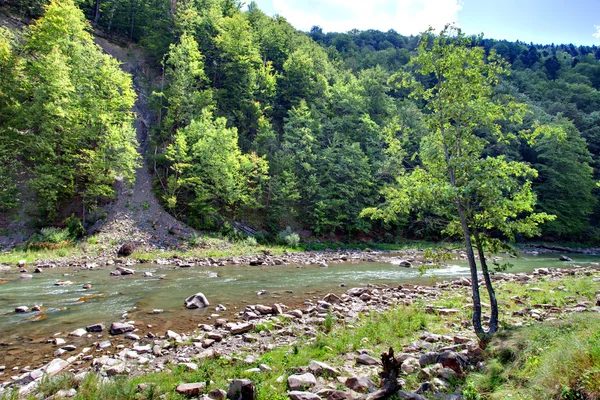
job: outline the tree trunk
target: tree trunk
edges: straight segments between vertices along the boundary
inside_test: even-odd
[[[100,16],[100,8],[101,0],[96,0],[95,5],[94,20],[93,18],[94,24],[97,24],[99,20]]]
[[[382,382],[381,388],[367,397],[366,400],[377,400],[389,398],[401,388],[398,384],[398,379],[401,363],[395,358],[393,348],[390,348],[389,353],[383,353],[381,357],[383,368],[382,372],[379,374],[381,378]]]
[[[470,269],[472,285],[473,313],[472,319],[475,332],[480,341],[486,343],[489,341],[488,336],[482,326],[481,314],[482,314],[477,268],[469,229],[467,223],[465,213],[459,198],[457,197],[456,201],[457,203],[457,207],[465,240],[466,251]]]
[[[133,42],[134,20],[135,18],[135,8],[137,4],[137,2],[136,0],[132,0],[131,5],[131,15],[130,34],[130,41]]]
[[[490,340],[494,333],[497,332],[498,326],[498,305],[494,290],[492,284],[489,272],[486,261],[482,242],[478,234],[476,234],[475,237],[476,246],[477,248],[486,287],[490,299],[491,313],[489,325],[489,328],[486,334],[486,338],[482,340],[486,343]]]

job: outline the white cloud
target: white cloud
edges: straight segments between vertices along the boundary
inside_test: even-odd
[[[448,23],[457,22],[458,13],[462,8],[462,0],[317,0],[273,0],[273,7],[276,13],[280,14],[299,30],[307,30],[316,25],[322,27],[324,31],[331,31],[344,32],[355,28],[360,30],[375,29],[383,31],[393,29],[402,34],[417,34],[425,30],[430,26],[439,29]]]
[[[596,39],[600,39],[600,26],[596,25],[595,26],[596,31],[593,35]]]

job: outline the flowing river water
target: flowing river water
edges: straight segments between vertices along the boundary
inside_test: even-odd
[[[120,321],[123,314],[128,313],[127,318],[152,327],[159,334],[163,334],[165,329],[180,331],[192,330],[197,324],[208,322],[218,304],[224,305],[228,311],[218,313],[228,318],[244,308],[246,304],[266,304],[281,303],[291,306],[299,305],[308,298],[321,298],[328,292],[341,293],[348,288],[370,284],[430,284],[436,281],[470,276],[465,261],[453,261],[443,268],[430,270],[423,275],[415,268],[403,268],[393,262],[399,259],[391,256],[384,261],[334,264],[325,268],[317,266],[237,266],[184,268],[152,264],[138,264],[131,267],[136,271],[135,275],[113,277],[109,275],[110,267],[87,270],[68,268],[48,269],[30,279],[19,279],[19,272],[0,273],[0,305],[0,364],[15,365],[19,362],[36,364],[42,360],[41,345],[59,333],[64,338],[68,332],[88,325],[101,322],[108,326],[111,322]],[[537,268],[546,267],[565,268],[572,264],[587,265],[600,262],[600,256],[569,254],[573,262],[558,261],[558,254],[543,254],[538,256],[524,255],[517,259],[506,260],[514,265],[509,272],[530,272]],[[183,299],[198,292],[203,292],[212,304],[207,309],[187,310],[183,305]],[[16,306],[42,306],[39,312],[15,313]],[[55,286],[58,280],[74,282],[71,286]],[[151,272],[154,277],[142,277],[143,272]],[[81,286],[90,282],[91,289],[86,290]],[[159,314],[151,314],[154,309],[165,310]],[[258,291],[267,291],[260,296]]]

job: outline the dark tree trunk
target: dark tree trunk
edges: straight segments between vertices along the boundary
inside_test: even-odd
[[[95,5],[94,19],[93,20],[95,24],[97,24],[99,20],[100,16],[100,8],[101,0],[96,0]]]
[[[398,384],[398,378],[400,371],[401,363],[395,358],[393,348],[390,348],[389,353],[383,353],[381,357],[383,368],[382,372],[379,374],[381,378],[382,384],[381,388],[367,397],[366,400],[374,400],[387,399],[397,392],[401,388]]]
[[[496,331],[497,333],[498,325],[498,305],[494,290],[492,284],[491,279],[486,261],[482,242],[478,233],[475,237],[476,246],[478,250],[478,253],[486,287],[490,299],[491,313],[489,325],[489,328],[486,334],[488,336],[484,342],[487,342]]]

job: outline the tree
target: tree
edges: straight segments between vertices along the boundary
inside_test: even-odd
[[[215,223],[210,220],[217,213],[228,218],[237,218],[243,210],[256,209],[268,171],[268,162],[254,154],[242,154],[238,146],[237,128],[227,128],[225,118],[214,118],[209,110],[203,109],[198,119],[194,120],[186,127],[178,130],[174,137],[173,142],[166,150],[166,157],[171,163],[172,174],[169,179],[170,194],[166,201],[170,209],[185,210],[193,223],[198,226],[209,227]]]
[[[544,233],[563,238],[585,235],[589,228],[589,217],[597,203],[597,198],[592,194],[597,185],[593,178],[593,169],[589,166],[592,161],[591,155],[587,148],[586,143],[573,123],[562,117],[558,117],[550,127],[558,132],[552,136],[541,138],[535,146],[538,162],[535,166],[539,171],[539,177],[535,187],[539,197],[541,210],[556,215],[557,219],[544,226]]]
[[[165,118],[162,122],[164,131],[170,136],[176,132],[179,128],[187,126],[194,118],[199,117],[203,108],[211,104],[212,100],[212,93],[207,87],[209,83],[204,71],[203,57],[198,49],[198,45],[194,38],[186,32],[181,37],[178,45],[171,45],[165,64],[165,74],[168,81],[168,87],[164,93],[160,93],[167,101]]]
[[[23,153],[35,177],[29,182],[36,191],[42,218],[53,219],[61,202],[76,199],[81,200],[83,216],[87,207],[92,206],[98,201],[112,197],[114,180],[119,176],[133,181],[138,156],[135,146],[136,141],[131,110],[135,99],[130,76],[123,72],[116,61],[103,53],[93,40],[82,12],[71,0],[52,0],[46,8],[45,16],[33,24],[25,38],[22,80],[25,91],[21,99],[19,116],[14,119],[11,128],[19,131],[24,148]]]
[[[397,178],[397,186],[385,189],[386,202],[382,207],[365,209],[362,214],[388,221],[415,210],[433,211],[449,221],[445,231],[451,235],[460,235],[464,240],[472,279],[473,309],[472,319],[475,332],[482,343],[487,343],[498,329],[498,306],[484,252],[497,250],[504,243],[489,234],[495,231],[510,240],[517,233],[531,235],[539,233],[538,225],[551,218],[547,214],[533,212],[536,197],[531,188],[531,181],[536,175],[536,171],[524,163],[507,160],[503,157],[483,157],[483,151],[488,142],[474,133],[479,129],[486,129],[499,140],[510,140],[514,136],[501,132],[499,121],[521,122],[526,108],[507,97],[494,102],[491,97],[493,86],[497,84],[499,75],[506,73],[506,64],[492,52],[488,60],[482,47],[472,47],[459,29],[448,25],[439,35],[432,37],[431,29],[422,36],[417,55],[411,63],[418,67],[419,75],[435,77],[433,86],[427,87],[415,82],[412,96],[424,100],[428,114],[424,117],[430,131],[422,138],[419,155],[423,165]],[[479,264],[490,300],[491,312],[488,330],[483,327],[477,263],[473,246],[473,241],[479,257]],[[523,135],[530,139],[541,132],[538,128],[533,134]]]

